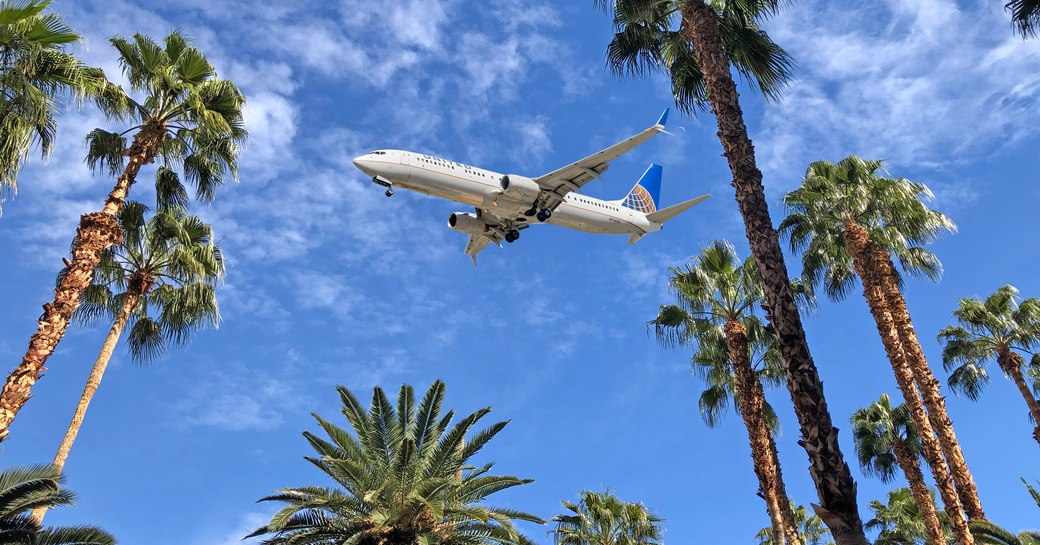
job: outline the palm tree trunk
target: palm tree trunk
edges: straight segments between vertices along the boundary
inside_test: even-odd
[[[928,364],[916,334],[905,300],[900,289],[894,265],[888,253],[879,248],[871,246],[875,261],[878,265],[885,298],[901,339],[903,349],[927,408],[929,418],[937,434],[944,453],[950,467],[960,500],[970,521],[986,520],[978,495],[978,491],[954,431],[939,384]]]
[[[881,276],[869,250],[871,244],[868,232],[853,220],[846,219],[843,234],[853,260],[854,267],[863,285],[864,296],[875,322],[897,382],[921,439],[923,454],[930,467],[945,508],[955,532],[956,538],[961,545],[972,545],[974,541],[964,517],[963,509],[940,446],[924,408],[922,400],[914,384],[914,375],[904,355],[900,338],[891,314],[888,309],[881,285]]]
[[[773,455],[770,431],[764,417],[764,394],[752,367],[750,360],[749,343],[744,325],[738,320],[730,319],[724,324],[724,331],[735,381],[735,395],[740,413],[746,428],[751,449],[754,469],[759,482],[759,487],[764,497],[774,534],[779,539],[785,540],[788,545],[801,545],[795,528],[787,527],[782,512],[783,503],[788,503],[786,496],[779,496],[777,487],[779,462]],[[758,384],[757,395],[754,387]]]
[[[128,293],[109,331],[88,377],[84,389],[66,433],[57,451],[52,465],[60,473],[63,469],[73,444],[82,425],[88,407],[99,386],[118,341],[131,313],[141,299],[140,295]],[[48,508],[42,507],[34,510],[31,515],[38,523],[42,522],[43,516]]]
[[[1031,415],[1036,426],[1033,435],[1039,444],[1040,442],[1040,406],[1031,391],[1022,373],[1021,368],[1024,362],[1019,354],[1009,351],[998,353],[998,363],[1004,372],[1010,376],[1018,388],[1029,409]]]
[[[771,459],[775,461],[776,484],[776,494],[780,501],[780,512],[785,531],[788,532],[788,545],[804,545],[802,537],[798,530],[798,525],[794,515],[793,506],[786,491],[786,487],[784,481],[777,448],[773,435],[769,433],[769,446]],[[764,394],[760,382],[756,381],[757,388],[754,390],[764,398]]]
[[[93,272],[106,248],[121,241],[121,234],[116,217],[141,167],[153,161],[160,150],[165,133],[165,126],[146,125],[135,135],[133,143],[127,152],[129,161],[101,211],[82,215],[72,251],[72,258],[51,302],[43,305],[44,313],[38,320],[38,329],[31,337],[28,349],[21,362],[8,377],[0,396],[0,443],[8,437],[10,426],[19,411],[31,396],[31,388],[46,370],[44,365],[66,332],[72,316],[78,307],[83,290],[90,284]]]
[[[716,12],[702,0],[686,0],[683,10],[683,31],[695,45],[695,53],[704,75],[705,85],[719,128],[718,134],[733,177],[737,202],[743,218],[750,247],[761,275],[768,318],[777,334],[781,362],[785,369],[787,384],[799,422],[801,435],[800,443],[807,452],[810,462],[810,473],[816,487],[820,505],[817,512],[829,527],[837,545],[863,545],[868,543],[858,511],[855,482],[840,450],[837,428],[833,426],[818,373],[809,351],[804,331],[794,299],[782,251],[770,217],[762,183],[762,176],[755,162],[754,149],[744,124],[737,91],[723,47]]]
[[[920,511],[925,527],[927,545],[946,545],[946,539],[936,512],[932,497],[928,490],[917,455],[910,452],[902,441],[895,441],[894,448],[897,462],[902,469],[910,487],[911,492]]]

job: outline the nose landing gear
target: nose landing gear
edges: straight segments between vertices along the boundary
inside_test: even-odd
[[[384,194],[388,197],[391,197],[394,193],[391,182],[378,176],[372,177],[372,182],[380,186],[387,188]]]

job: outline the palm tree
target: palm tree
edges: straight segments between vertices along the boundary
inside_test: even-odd
[[[678,106],[690,112],[694,104],[708,101],[719,127],[718,133],[732,176],[732,182],[752,253],[760,273],[767,316],[779,339],[778,349],[799,424],[803,446],[810,460],[810,471],[820,503],[819,510],[840,545],[863,545],[867,543],[858,509],[855,483],[841,450],[824,395],[823,386],[811,356],[779,240],[772,223],[752,143],[748,135],[730,66],[731,61],[743,78],[754,79],[768,96],[784,87],[790,62],[785,54],[756,24],[756,20],[776,12],[784,2],[775,0],[593,0],[600,7],[612,9],[620,40],[613,41],[615,51],[608,52],[608,60],[616,72],[640,73],[630,66],[645,66],[646,70],[664,70],[672,74],[672,80],[684,82],[676,94]],[[681,91],[703,89],[703,93]]]
[[[54,467],[42,466],[16,467],[0,471],[0,545],[115,545],[116,541],[110,534],[96,527],[88,526],[45,528],[29,514],[36,508],[72,505],[75,495],[61,487],[64,479]]]
[[[850,419],[853,426],[854,441],[860,465],[865,474],[878,476],[883,482],[889,482],[894,478],[897,466],[901,469],[910,487],[906,492],[916,504],[914,511],[920,523],[920,531],[915,530],[912,535],[921,537],[930,545],[945,545],[946,538],[931,495],[920,466],[920,440],[905,406],[892,407],[887,394],[882,394],[879,400],[867,407],[857,410]],[[890,531],[892,526],[875,510],[874,526]],[[902,496],[896,497],[889,495],[889,506],[893,505],[893,500],[902,500]],[[888,543],[896,543],[895,538],[890,536]],[[867,528],[873,528],[868,521]]]
[[[1040,0],[1010,0],[1005,5],[1005,10],[1010,12],[1012,16],[1012,22],[1015,29],[1022,37],[1032,37],[1036,36],[1037,28],[1040,27]]]
[[[961,510],[972,520],[984,518],[975,485],[946,412],[942,394],[921,349],[900,290],[901,279],[892,264],[890,253],[898,258],[905,273],[937,278],[942,269],[936,257],[920,246],[936,237],[940,231],[954,229],[952,222],[943,215],[927,208],[920,200],[930,195],[925,185],[904,179],[883,178],[877,174],[883,163],[850,156],[835,164],[820,160],[809,166],[802,186],[784,197],[790,215],[781,223],[781,231],[790,236],[792,250],[801,251],[806,284],[823,284],[829,297],[838,301],[850,291],[857,277],[861,280],[863,291],[900,389],[922,441],[923,453],[931,468],[945,506],[960,537],[970,538]]]
[[[44,159],[52,150],[57,124],[54,116],[59,107],[59,100],[63,95],[79,99],[87,97],[101,98],[108,85],[101,71],[87,66],[65,51],[66,47],[79,41],[81,37],[55,13],[43,14],[52,0],[1,0],[0,5],[0,206],[6,193],[17,190],[17,174],[34,146],[38,146]]]
[[[976,298],[962,298],[953,314],[961,325],[945,327],[939,334],[939,342],[944,342],[943,363],[948,371],[952,371],[948,382],[952,390],[962,392],[973,400],[977,400],[983,387],[989,382],[989,375],[983,365],[994,358],[1007,378],[1013,381],[1025,401],[1035,426],[1033,436],[1040,444],[1040,407],[1023,371],[1027,364],[1023,355],[1031,357],[1031,368],[1040,369],[1040,352],[1035,352],[1040,346],[1040,299],[1030,298],[1019,302],[1018,289],[1006,284],[983,301]],[[1040,380],[1032,386],[1040,391]]]
[[[866,529],[879,531],[873,545],[917,545],[937,543],[945,545],[950,540],[941,532],[939,537],[928,537],[935,532],[926,521],[927,516],[922,516],[920,505],[915,493],[904,487],[888,492],[886,504],[878,500],[872,500],[869,506],[874,513],[873,518],[866,523]],[[933,517],[935,512],[934,499],[926,490]]]
[[[1027,482],[1024,478],[1020,478],[1027,489],[1031,497],[1038,507],[1040,507],[1040,492],[1039,492]],[[1040,484],[1040,482],[1037,483]]]
[[[740,262],[733,247],[726,241],[716,241],[704,248],[693,266],[672,270],[670,284],[678,299],[678,304],[662,306],[658,316],[649,323],[654,325],[658,339],[665,345],[697,345],[697,350],[693,358],[693,368],[709,385],[700,398],[701,415],[710,427],[716,425],[731,396],[744,422],[751,448],[754,468],[773,528],[791,545],[801,544],[795,528],[772,433],[776,426],[776,417],[765,398],[760,378],[764,378],[774,384],[780,381],[781,372],[772,334],[753,313],[763,296],[753,259]]]
[[[87,324],[111,318],[111,326],[90,373],[72,419],[53,461],[56,470],[62,471],[91,401],[99,386],[111,357],[125,328],[129,325],[128,346],[133,361],[147,363],[164,354],[169,346],[186,344],[197,329],[209,325],[217,327],[219,316],[214,286],[223,276],[224,264],[221,249],[215,244],[211,227],[196,217],[187,215],[177,207],[165,207],[146,220],[147,207],[133,201],[126,203],[119,216],[124,242],[106,250],[95,272],[93,282],[83,293],[83,300],[74,317]],[[41,507],[35,514],[41,520],[46,509]]]
[[[807,545],[833,545],[832,541],[825,540],[832,535],[820,517],[811,514],[806,506],[802,505],[794,506],[794,502],[789,499],[788,503],[792,506],[797,529],[801,542]],[[756,545],[783,545],[775,539],[775,534],[771,527],[764,527],[755,535]]]
[[[242,118],[243,96],[233,82],[218,78],[211,63],[179,33],[175,31],[166,38],[163,47],[139,33],[132,41],[119,38],[110,40],[120,54],[120,62],[133,90],[145,94],[141,102],[128,97],[108,110],[112,116],[129,118],[135,124],[121,134],[97,129],[89,133],[87,162],[93,169],[106,169],[113,175],[122,171],[102,210],[82,216],[72,250],[72,259],[55,291],[54,299],[46,305],[21,363],[9,376],[0,395],[0,442],[7,437],[11,422],[29,397],[32,386],[41,375],[45,362],[63,336],[96,267],[100,262],[106,248],[119,243],[121,237],[117,216],[141,168],[159,158],[165,168],[158,177],[157,190],[160,205],[181,204],[185,194],[177,170],[194,186],[197,199],[209,201],[227,173],[237,175],[238,144],[246,135]],[[132,144],[122,135],[134,131]]]
[[[556,545],[661,545],[662,539],[661,518],[654,515],[642,504],[622,501],[607,490],[603,492],[582,491],[578,503],[563,501],[562,504],[568,513],[551,517],[551,521],[557,524],[553,533]]]
[[[978,521],[971,524],[972,531],[976,538],[977,542],[983,545],[1040,545],[1040,531],[1023,531],[1016,535],[1009,531],[987,521]]]
[[[413,389],[409,385],[401,388],[395,409],[382,390],[376,386],[368,413],[348,389],[337,387],[343,404],[342,410],[354,433],[314,415],[329,440],[304,431],[304,436],[319,456],[305,458],[334,481],[338,488],[311,486],[282,489],[260,501],[275,501],[287,504],[265,525],[246,537],[269,536],[263,543],[272,545],[336,543],[363,545],[468,545],[489,544],[512,545],[532,543],[515,529],[512,519],[543,523],[540,518],[516,510],[483,505],[486,496],[533,481],[510,476],[489,475],[493,463],[477,467],[469,464],[472,457],[508,423],[498,422],[464,439],[491,409],[483,407],[452,426],[454,410],[441,415],[445,384],[435,380],[416,407]]]

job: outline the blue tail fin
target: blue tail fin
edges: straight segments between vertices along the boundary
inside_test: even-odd
[[[655,212],[658,208],[662,177],[663,167],[652,163],[626,197],[622,200],[622,205],[643,213],[648,214]]]

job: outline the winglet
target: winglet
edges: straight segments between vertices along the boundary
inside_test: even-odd
[[[667,121],[668,116],[671,108],[667,108],[660,117],[656,124],[656,125],[665,126]]]

